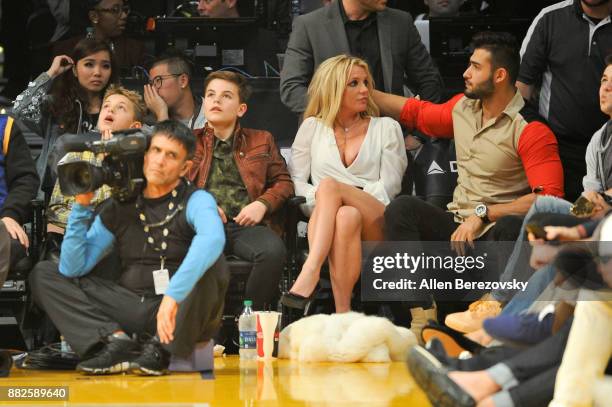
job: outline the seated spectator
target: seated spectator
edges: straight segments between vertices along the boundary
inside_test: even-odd
[[[606,219],[595,233],[595,239],[599,241],[597,255],[601,262],[593,262],[593,253],[588,253],[601,287],[591,287],[595,279],[585,279],[579,295],[573,318],[568,318],[550,337],[525,350],[497,346],[482,351],[478,354],[463,360],[447,357],[437,341],[430,343],[430,352],[420,348],[412,350],[408,360],[409,368],[432,402],[437,405],[474,405],[491,406],[514,405],[546,405],[552,398],[554,388],[555,400],[549,405],[556,406],[592,405],[593,383],[603,376],[612,354],[612,332],[610,328],[612,313],[610,302],[612,296],[609,261],[611,230],[610,217]],[[579,270],[566,270],[572,275]],[[555,375],[557,380],[556,386],[554,382]]]
[[[149,71],[150,83],[144,86],[144,99],[147,107],[155,116],[155,121],[161,121],[169,119],[178,120],[192,129],[198,129],[203,128],[206,121],[202,99],[194,97],[190,85],[192,74],[191,65],[183,55],[177,52],[164,55],[154,61]]]
[[[432,17],[455,17],[459,16],[459,10],[465,1],[466,0],[424,0],[424,3],[428,9],[428,12],[425,14],[420,14],[415,17],[415,21],[426,20]]]
[[[612,54],[606,58],[606,67],[600,79],[599,99],[601,111],[610,118],[592,137],[587,148],[586,163],[587,173],[583,180],[584,192],[581,194],[593,204],[593,210],[589,217],[593,219],[601,219],[611,208],[601,194],[612,194],[612,180],[609,176],[612,172],[612,160],[606,159],[612,152],[612,79]],[[542,226],[575,226],[583,221],[570,214],[571,203],[567,201],[551,196],[539,196],[525,217],[518,240],[501,277],[501,281],[526,280],[532,275],[533,269],[523,262],[522,249],[525,235],[524,230],[526,225],[533,222],[535,217],[544,214],[549,214],[548,218],[555,218]],[[513,293],[507,290],[498,289],[491,292],[492,297],[497,301],[506,302],[511,299]],[[549,282],[552,277],[548,273],[548,279],[542,282]],[[580,229],[574,229],[575,233]]]
[[[225,225],[226,244],[225,254],[234,255],[255,263],[246,285],[245,298],[253,300],[254,309],[262,310],[273,304],[279,293],[279,283],[284,266],[285,250],[283,241],[268,225],[280,232],[282,227],[279,217],[284,203],[294,192],[293,183],[272,135],[267,131],[242,128],[239,121],[247,109],[247,101],[250,91],[245,78],[239,74],[227,71],[221,71],[208,74],[204,86],[204,107],[208,121],[203,129],[196,130],[196,151],[192,168],[188,176],[200,188],[204,188],[215,197],[220,215]]]
[[[557,138],[561,161],[564,171],[564,190],[566,198],[571,201],[577,200],[581,192],[581,182],[586,172],[584,159],[587,145],[594,132],[608,120],[600,111],[595,94],[600,85],[600,75],[605,66],[605,58],[611,52],[612,26],[610,19],[612,4],[609,0],[575,0],[571,1],[561,1],[545,8],[547,1],[536,2],[540,8],[544,7],[534,19],[525,36],[521,48],[521,63],[516,85],[524,98],[538,104],[539,112],[547,122]],[[494,8],[523,6],[526,10],[530,5],[498,0]]]
[[[438,105],[412,98],[408,99],[375,91],[374,98],[382,111],[396,118],[409,127],[435,137],[454,137],[457,153],[458,177],[453,200],[446,211],[411,196],[399,196],[385,210],[386,237],[395,241],[451,241],[455,250],[462,254],[465,244],[478,239],[514,241],[518,235],[519,219],[511,227],[507,225],[496,228],[496,221],[505,215],[526,213],[538,194],[563,196],[563,175],[555,137],[548,127],[533,115],[515,86],[520,60],[516,40],[508,33],[479,33],[473,39],[474,51],[470,59],[470,64],[463,76],[466,84],[464,95],[457,95],[444,104]],[[461,313],[451,327],[460,330],[473,328]],[[482,302],[485,314],[498,313],[500,307],[489,307],[490,303]]]
[[[305,119],[299,129],[292,147],[292,156],[289,167],[298,194],[306,197],[305,209],[310,218],[308,226],[309,254],[290,292],[282,297],[283,305],[303,310],[313,297],[323,263],[328,259],[336,313],[350,311],[352,290],[360,275],[361,267],[361,241],[382,241],[383,214],[386,206],[400,191],[402,177],[407,166],[407,161],[401,129],[397,122],[389,118],[378,118],[378,109],[371,97],[373,82],[367,63],[358,58],[341,55],[324,61],[315,73],[308,91],[309,101],[304,115]]]
[[[107,140],[112,137],[112,133],[121,130],[141,127],[145,111],[145,107],[141,96],[137,93],[124,88],[111,86],[105,94],[96,129],[100,134],[101,140]],[[59,253],[64,232],[75,198],[71,196],[63,196],[58,179],[54,187],[47,210],[47,223],[46,260],[59,260]],[[72,153],[66,155],[61,161],[85,160],[100,165],[103,157],[99,157],[90,152]],[[96,191],[91,201],[91,205],[95,207],[111,196],[110,186],[104,185]]]
[[[84,39],[77,43],[70,55],[62,55],[55,57],[49,69],[29,84],[28,88],[17,97],[13,107],[13,112],[17,118],[21,119],[27,127],[43,138],[43,147],[35,166],[42,183],[42,189],[49,197],[55,184],[57,163],[63,154],[55,150],[56,143],[63,133],[79,133],[93,130],[97,122],[104,93],[109,85],[116,82],[117,74],[114,64],[113,53],[105,42],[92,39]]]
[[[127,0],[86,0],[88,4],[87,8],[88,12],[87,17],[92,24],[93,30],[88,32],[87,36],[98,40],[107,42],[114,55],[118,67],[127,70],[131,70],[133,66],[142,65],[144,57],[144,44],[142,41],[125,36],[124,33],[127,22],[127,18],[130,12],[130,7]],[[68,53],[86,34],[84,34],[69,39],[57,42],[53,46],[53,55],[60,55]]]
[[[0,219],[3,227],[0,233],[4,242],[2,246],[8,251],[6,256],[0,256],[0,288],[5,276],[21,258],[25,257],[29,244],[28,237],[22,226],[31,219],[31,200],[35,198],[39,183],[34,162],[27,144],[18,126],[14,123],[14,119],[6,115],[0,115]],[[2,271],[2,267],[6,267],[6,271]]]
[[[77,370],[87,374],[108,374],[129,371],[145,375],[162,375],[169,367],[170,353],[183,358],[191,356],[197,342],[208,340],[213,336],[220,322],[228,280],[228,271],[222,251],[225,242],[222,224],[213,198],[207,193],[195,188],[183,178],[190,168],[195,147],[193,135],[186,126],[173,120],[156,124],[144,161],[143,169],[146,185],[134,202],[121,202],[112,197],[100,213],[94,216],[90,203],[94,192],[77,195],[68,222],[62,248],[59,267],[51,262],[39,262],[29,276],[34,300],[48,315],[68,343],[81,359]],[[113,280],[105,279],[88,274],[113,244],[117,248],[122,264],[120,277]],[[152,336],[143,348],[129,336],[133,334]]]
[[[307,103],[307,89],[318,66],[327,59],[342,54],[351,54],[363,59],[369,65],[376,89],[399,95],[404,95],[404,86],[408,86],[414,94],[418,94],[422,99],[438,102],[441,96],[443,86],[441,77],[425,47],[421,41],[417,30],[409,13],[387,7],[385,1],[361,0],[333,0],[329,5],[294,19],[293,28],[287,47],[281,72],[280,92],[282,102],[294,113],[303,114]]]
[[[199,0],[198,9],[199,15],[212,18],[236,18],[240,17],[237,7],[238,0]]]

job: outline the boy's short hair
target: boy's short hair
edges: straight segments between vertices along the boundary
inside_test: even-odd
[[[605,59],[605,63],[606,67],[610,65],[612,65],[612,54],[609,54]]]
[[[134,117],[136,121],[142,122],[146,114],[147,109],[142,97],[138,92],[127,89],[121,86],[111,85],[105,93],[103,99],[103,103],[109,96],[116,95],[120,95],[125,97],[132,103],[134,110],[135,117]]]
[[[234,84],[238,87],[238,94],[240,102],[246,103],[252,92],[251,87],[248,83],[246,77],[238,73],[230,71],[216,71],[209,74],[206,78],[204,84],[204,95],[208,87],[211,82],[216,79],[224,80],[230,82]]]

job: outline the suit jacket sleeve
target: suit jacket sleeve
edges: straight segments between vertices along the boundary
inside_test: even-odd
[[[303,16],[295,18],[293,25],[293,29],[290,37],[285,55],[280,80],[280,92],[281,100],[292,112],[300,114],[304,112],[306,106],[307,94],[307,88],[314,71],[314,60],[312,46],[307,31]]]
[[[433,102],[440,102],[442,98],[443,81],[439,72],[422,42],[418,32],[411,17],[408,16],[406,24],[408,30],[407,41],[408,52],[406,61],[404,61],[405,73],[408,80],[408,86],[412,89],[416,89],[422,100],[427,100]]]

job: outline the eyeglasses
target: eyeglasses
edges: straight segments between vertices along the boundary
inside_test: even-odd
[[[153,78],[149,81],[149,85],[151,85],[158,89],[163,85],[163,80],[164,78],[175,77],[182,75],[182,72],[178,74],[159,75]]]
[[[116,5],[111,8],[96,8],[95,11],[104,12],[105,12],[119,16],[123,13],[127,14],[128,16],[132,8],[128,5],[119,6],[121,5]]]

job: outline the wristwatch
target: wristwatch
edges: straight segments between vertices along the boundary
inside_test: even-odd
[[[477,205],[474,210],[474,214],[478,217],[485,223],[490,223],[490,219],[488,217],[488,207],[484,204],[480,203],[482,204]]]

